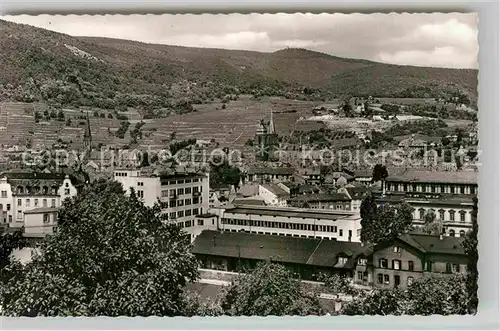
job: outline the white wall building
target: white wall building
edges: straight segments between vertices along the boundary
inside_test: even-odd
[[[360,242],[361,218],[358,213],[347,211],[332,211],[314,210],[286,207],[286,208],[262,206],[242,206],[222,209],[220,215],[219,229],[225,231],[254,233],[261,234],[289,236],[306,238],[335,239],[339,241],[345,241]]]
[[[190,236],[192,241],[203,230],[212,229],[211,219],[209,225],[204,222],[199,222],[196,216],[201,215],[206,216],[209,208],[209,175],[191,172],[177,173],[149,174],[143,173],[139,170],[118,170],[114,172],[114,179],[122,184],[124,189],[129,194],[132,188],[136,193],[146,206],[152,206],[159,201],[162,208],[162,212],[167,214],[169,218],[185,230]],[[216,228],[216,222],[212,225]]]
[[[39,212],[32,213],[29,217],[30,222],[39,217],[38,221],[43,222],[46,213],[42,212],[43,210],[56,209],[60,207],[64,199],[72,197],[76,195],[77,191],[69,176],[61,173],[10,172],[7,172],[0,175],[0,222],[12,228],[19,228],[25,226],[26,216],[30,211],[39,210]]]
[[[287,206],[287,200],[290,195],[287,191],[281,187],[277,185],[273,184],[260,184],[258,190],[258,195],[264,200],[266,204],[270,206],[285,207]]]

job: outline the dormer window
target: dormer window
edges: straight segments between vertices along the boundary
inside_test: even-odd
[[[338,259],[338,263],[341,264],[345,264],[347,261],[347,257],[339,257]]]
[[[365,258],[362,258],[358,259],[358,265],[362,266],[366,266],[367,262],[367,259]]]

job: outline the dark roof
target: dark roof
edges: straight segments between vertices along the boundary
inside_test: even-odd
[[[190,178],[202,178],[205,176],[197,173],[161,173],[159,177],[160,177],[161,180],[177,179]]]
[[[56,208],[50,208],[44,207],[46,208],[38,208],[24,211],[24,214],[34,214],[43,213],[56,212],[60,209]]]
[[[302,201],[306,202],[323,201],[350,201],[349,197],[344,194],[340,193],[333,193],[331,194],[314,194],[300,195],[292,197],[287,200],[292,201]]]
[[[339,254],[353,259],[366,248],[359,243],[346,242],[331,240],[289,237],[290,236],[279,236],[252,234],[241,232],[221,232],[205,230],[194,240],[192,253],[207,255],[260,260],[267,260],[272,259],[280,262],[310,265],[330,267],[334,267],[337,262],[337,258]],[[340,267],[344,268],[346,265],[355,266],[353,262]]]
[[[366,195],[371,192],[371,189],[367,187],[347,187],[346,189],[353,200],[354,199],[360,199],[364,197]]]
[[[407,234],[399,237],[399,241],[400,240],[414,247],[424,253],[452,254],[465,255],[464,249],[462,245],[464,238],[460,237],[454,237],[444,236],[442,237],[429,235],[419,234]]]
[[[0,175],[0,177],[6,177],[8,180],[13,179],[13,180],[26,179],[55,180],[64,180],[67,174],[63,173],[48,173],[36,172],[20,171],[18,172],[5,172]]]
[[[390,182],[400,182],[423,183],[442,183],[465,184],[477,184],[478,178],[478,173],[474,171],[432,171],[412,170],[401,172],[401,173],[388,176],[387,181]]]
[[[209,213],[204,213],[206,214],[202,214],[196,215],[196,218],[207,218],[216,217],[217,215]]]
[[[292,208],[284,207],[278,208],[280,207],[246,206],[241,206],[233,208],[229,208],[225,210],[225,213],[242,214],[247,214],[271,216],[294,217],[298,218],[321,219],[333,220],[342,219],[354,215],[354,213],[349,211],[317,210],[307,210]]]
[[[276,168],[268,167],[261,167],[257,168],[250,168],[248,172],[248,174],[265,174],[286,175],[290,175],[294,174],[295,170],[294,168],[290,167],[280,167]]]

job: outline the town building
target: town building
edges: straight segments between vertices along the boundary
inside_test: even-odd
[[[277,207],[240,205],[222,209],[217,213],[220,218],[219,229],[223,231],[236,232],[242,231],[248,233],[307,238],[328,239],[335,239],[339,241],[347,241],[360,242],[361,220],[359,213],[342,210],[317,210],[285,207]]]
[[[291,194],[286,191],[286,187],[280,186],[276,184],[260,184],[259,187],[258,195],[265,201],[266,205],[272,206],[283,207],[287,207],[287,200]]]
[[[59,208],[65,199],[75,196],[78,193],[73,181],[68,174],[60,173],[31,172],[23,171],[12,171],[0,174],[0,222],[7,225],[11,228],[20,228],[27,225],[34,224],[41,224],[45,225],[49,228],[56,226],[52,220],[53,214],[52,210]],[[36,227],[42,233],[46,233],[38,226]],[[25,224],[27,220],[29,224]]]
[[[371,254],[363,253],[358,256],[355,272],[354,283],[379,288],[389,288],[398,287],[405,288],[417,278],[427,274],[443,274],[466,273],[467,258],[462,245],[463,238],[440,236],[409,234],[401,236],[393,242],[373,247]]]
[[[351,211],[351,199],[346,194],[338,193],[325,193],[323,194],[311,194],[297,195],[289,198],[287,204],[292,207],[304,208],[328,210],[344,210]]]
[[[396,203],[404,201],[408,203],[414,208],[413,219],[415,225],[423,225],[427,215],[434,215],[435,219],[441,221],[443,225],[443,233],[449,236],[463,237],[472,227],[473,198],[477,195],[477,172],[473,171],[450,172],[446,171],[418,171],[412,170],[389,176],[385,182],[385,196],[378,196],[376,201],[380,204],[387,203]]]
[[[128,193],[133,189],[138,197],[143,201],[146,206],[152,206],[159,202],[163,213],[167,214],[169,219],[183,228],[190,236],[192,241],[205,227],[205,222],[198,222],[195,216],[200,215],[207,214],[209,209],[209,175],[205,173],[187,172],[158,172],[148,173],[137,170],[116,170],[114,173],[114,180],[120,182],[123,186],[124,190]]]
[[[246,172],[245,177],[245,183],[268,183],[275,182],[290,181],[293,177],[295,170],[293,167],[252,167]]]

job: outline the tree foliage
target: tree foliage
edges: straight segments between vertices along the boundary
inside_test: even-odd
[[[468,302],[469,304],[467,308],[469,313],[473,314],[477,312],[478,298],[478,275],[479,273],[477,268],[478,256],[478,221],[477,217],[478,211],[478,201],[477,197],[474,197],[474,203],[472,213],[472,230],[468,232],[465,239],[463,243],[464,249],[468,257],[467,272],[467,290],[469,299]]]
[[[210,180],[210,186],[225,185],[233,185],[236,187],[238,186],[242,175],[240,170],[238,167],[231,165],[227,162],[222,162],[221,164],[215,163],[211,163]]]
[[[198,263],[189,250],[190,245],[183,232],[175,225],[168,222],[158,206],[148,207],[138,200],[133,192],[129,196],[125,196],[120,186],[100,181],[87,187],[77,196],[64,202],[59,215],[57,233],[46,238],[40,247],[42,253],[25,266],[11,266],[19,270],[7,282],[1,296],[1,304],[5,314],[15,316],[147,316],[151,315],[172,316],[182,314],[186,304],[183,294],[183,289],[187,281],[194,281],[198,276]]]
[[[26,246],[26,242],[23,236],[23,230],[22,228],[16,231],[12,232],[5,232],[1,226],[0,229],[0,270],[4,268],[9,262],[11,253],[16,249],[20,249]]]
[[[386,166],[380,164],[376,164],[373,170],[372,177],[372,182],[377,182],[381,180],[384,181],[388,176],[388,172]]]
[[[348,315],[431,315],[435,314],[442,315],[454,315],[458,314],[462,315],[467,313],[468,297],[467,299],[466,283],[464,275],[427,275],[417,279],[404,290],[399,288],[385,289],[377,289],[370,291],[363,292],[359,295],[355,297],[353,301],[346,303],[342,308],[342,313]]]
[[[294,277],[294,275],[283,266],[276,263],[268,262],[263,262],[249,273],[242,276],[233,282],[227,290],[221,305],[225,314],[233,316],[274,316],[297,315],[305,316],[310,315],[320,315],[324,313],[319,302],[319,297],[315,294],[305,292],[301,287],[300,280]]]
[[[365,243],[379,243],[393,241],[402,234],[409,232],[412,228],[412,215],[413,209],[408,203],[402,203],[395,206],[387,204],[382,205],[378,207],[375,202],[375,198],[370,193],[362,202],[360,209],[360,213],[362,218],[361,223],[361,241]]]

